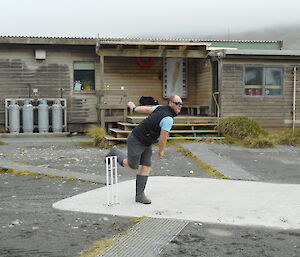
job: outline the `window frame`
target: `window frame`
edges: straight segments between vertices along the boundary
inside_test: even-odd
[[[76,61],[77,60],[73,61],[73,78],[72,87],[73,93],[78,94],[83,94],[81,93],[88,94],[95,94],[96,90],[96,61],[94,60],[84,60]],[[94,89],[88,90],[75,90],[75,63],[93,63],[94,69]]]
[[[283,97],[284,93],[284,88],[285,80],[284,82],[285,67],[278,65],[267,65],[257,64],[259,65],[253,64],[246,64],[244,65],[243,74],[243,95],[244,97],[257,98],[267,97],[268,98],[279,98]],[[263,75],[262,82],[262,93],[259,95],[247,95],[245,91],[247,85],[246,84],[245,85],[246,75],[246,68],[248,68],[249,67],[262,68],[262,77]],[[265,93],[266,87],[269,85],[266,85],[266,70],[270,68],[277,68],[282,70],[282,76],[281,93],[277,95],[269,95]],[[250,85],[248,85],[248,86],[252,86]]]

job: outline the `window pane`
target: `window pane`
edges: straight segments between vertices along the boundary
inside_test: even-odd
[[[266,68],[265,74],[266,78],[265,94],[268,95],[280,95],[282,94],[283,76],[283,69],[281,68]]]
[[[266,68],[266,85],[282,85],[283,77],[282,79],[283,72],[282,68]]]
[[[263,68],[261,67],[246,67],[245,70],[245,85],[262,85],[263,83]]]
[[[245,95],[254,96],[259,96],[262,94],[263,76],[263,68],[261,67],[246,67],[245,70]]]
[[[74,90],[81,90],[86,91],[95,90],[95,76],[94,63],[92,62],[75,62],[74,65]]]
[[[74,65],[74,70],[94,70],[94,62],[75,62]]]

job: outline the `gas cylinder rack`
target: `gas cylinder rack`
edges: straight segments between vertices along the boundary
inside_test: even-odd
[[[42,133],[46,133],[51,132],[56,133],[67,132],[67,102],[65,98],[42,98],[38,99],[30,98],[18,98],[14,99],[5,99],[5,130],[11,133],[35,133],[33,132]]]

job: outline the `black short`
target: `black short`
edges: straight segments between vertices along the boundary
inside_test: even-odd
[[[134,169],[139,169],[139,165],[141,165],[151,167],[152,147],[151,145],[147,146],[141,143],[136,136],[135,137],[132,133],[128,136],[127,143],[128,163],[131,168]]]

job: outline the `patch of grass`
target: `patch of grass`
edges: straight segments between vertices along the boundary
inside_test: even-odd
[[[143,219],[147,217],[148,216],[143,216],[139,217],[131,218],[129,219],[132,220],[134,224],[136,224],[143,220]]]
[[[267,148],[274,147],[276,143],[275,142],[270,133],[263,129],[261,127],[256,121],[247,117],[233,117],[231,118],[226,118],[220,121],[218,128],[221,134],[225,135],[225,139],[220,141],[220,143],[232,144],[245,147],[256,148]]]
[[[185,154],[185,156],[186,156],[194,160],[199,168],[203,169],[205,172],[211,176],[223,179],[229,179],[220,172],[216,169],[214,168],[202,161],[196,156],[188,150],[181,146],[178,146],[177,149],[178,152],[181,152]]]
[[[257,122],[247,117],[233,117],[229,118],[226,118],[221,120],[219,124],[218,128],[221,134],[235,138],[239,139],[243,139],[249,137],[256,137],[260,135],[265,135],[268,133],[264,130],[263,130]]]
[[[4,126],[0,126],[0,133],[7,133],[7,131],[6,131]]]
[[[123,235],[126,234],[127,231],[131,229],[130,227],[129,229],[128,229],[117,235],[112,238],[110,238],[94,242],[92,247],[79,253],[79,256],[77,257],[95,257],[95,256],[100,254],[109,247],[118,239]],[[145,218],[146,218],[146,216],[142,216],[142,217],[133,218],[129,218],[129,220],[132,220],[134,225],[138,223]]]
[[[273,131],[272,135],[273,139],[276,143],[277,144],[295,146],[300,147],[300,128],[298,128],[293,131],[292,129],[285,129]]]
[[[2,141],[0,141],[0,145],[5,145],[8,144]],[[0,133],[1,133],[1,132],[0,131]]]
[[[94,147],[95,146],[94,142],[79,142],[80,145],[84,147]]]
[[[94,125],[93,125],[89,127],[86,134],[87,137],[94,139],[94,146],[107,149],[108,147],[109,149],[109,144],[105,137],[107,136],[106,132],[102,127]]]
[[[115,238],[111,238],[98,241],[94,241],[93,245],[92,247],[81,252],[80,252],[78,257],[93,257],[100,254],[102,252],[107,248],[112,245],[117,238],[118,237],[113,237]]]
[[[96,184],[103,185],[103,183],[90,181],[86,180],[83,180],[70,177],[63,177],[55,175],[46,174],[42,174],[35,172],[27,170],[23,170],[10,168],[11,169],[0,169],[0,172],[9,174],[13,174],[17,176],[31,176],[37,178],[41,178],[45,177],[46,178],[50,178],[59,180],[70,181],[78,181],[92,184]]]

